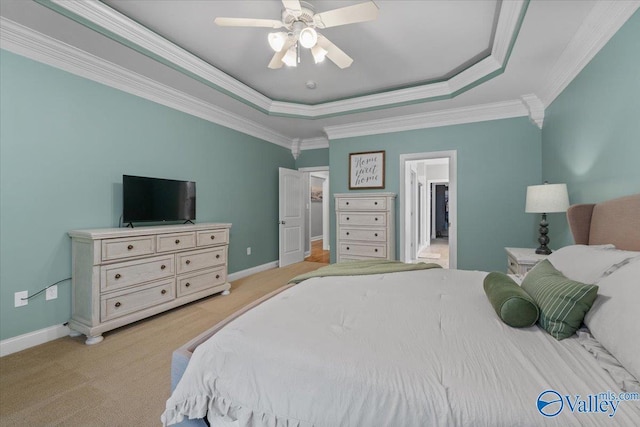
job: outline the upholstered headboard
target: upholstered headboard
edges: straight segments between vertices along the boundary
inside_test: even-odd
[[[640,194],[636,194],[611,200],[596,204],[580,204],[571,206],[567,212],[568,221],[576,244],[592,245],[613,243],[618,249],[640,251]]]

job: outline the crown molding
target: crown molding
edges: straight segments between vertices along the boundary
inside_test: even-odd
[[[541,100],[534,94],[528,94],[521,97],[521,98],[527,108],[529,112],[529,116],[532,123],[542,130],[544,118],[545,112],[545,107]]]
[[[300,150],[307,150],[320,149],[329,148],[329,141],[327,137],[318,137],[312,138],[302,139],[300,146]]]
[[[236,95],[235,97],[244,100],[259,109],[265,111],[269,109],[271,103],[270,99],[233,78],[171,42],[99,1],[85,1],[47,0],[52,4],[86,20],[120,38],[142,49],[147,52],[141,52],[161,62],[178,65],[182,72],[228,94]],[[46,5],[46,1],[40,3]],[[97,30],[93,25],[92,29]]]
[[[278,145],[290,149],[293,140],[266,127],[197,98],[157,82],[93,55],[2,17],[0,17],[0,47],[6,50],[85,78],[126,92],[186,113]]]
[[[527,116],[529,114],[528,110],[521,100],[514,100],[481,105],[410,115],[401,117],[355,123],[346,125],[328,126],[324,129],[330,140],[352,137],[389,133],[469,123]]]
[[[433,83],[402,89],[313,105],[275,101],[236,80],[209,64],[102,3],[97,1],[37,0],[41,4],[67,16],[74,20],[121,42],[143,54],[149,56],[190,76],[269,115],[302,118],[324,118],[347,113],[353,113],[450,98],[496,76],[504,70],[512,47],[519,31],[529,0],[511,0],[502,2],[490,56],[464,70],[447,81]]]
[[[611,38],[635,12],[640,6],[640,0],[620,0],[616,1],[600,1],[596,3],[591,11],[571,40],[549,74],[547,84],[541,92],[541,100],[544,105],[549,106],[604,46]]]

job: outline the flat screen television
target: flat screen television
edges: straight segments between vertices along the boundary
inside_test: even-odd
[[[196,217],[196,182],[184,181],[127,175],[123,175],[123,223],[128,224],[136,222],[186,221],[193,221]]]

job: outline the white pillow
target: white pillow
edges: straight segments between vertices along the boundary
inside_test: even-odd
[[[635,259],[600,281],[598,295],[592,307],[585,317],[584,321],[591,333],[636,379],[640,379],[640,259]]]
[[[595,245],[591,246],[581,245],[573,245],[564,247],[554,252],[547,258],[556,269],[563,273],[564,276],[570,279],[587,284],[596,284],[603,278],[607,276],[634,258],[640,256],[640,252],[619,250],[612,245]]]

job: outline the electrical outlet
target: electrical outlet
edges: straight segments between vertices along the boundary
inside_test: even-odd
[[[247,255],[251,255],[251,247],[248,247],[247,250]]]
[[[14,297],[14,307],[18,307],[28,305],[28,300],[25,298],[28,298],[28,291],[23,291],[19,292],[15,292]]]
[[[46,289],[46,300],[50,300],[57,299],[58,295],[58,289],[57,285],[54,285]]]

